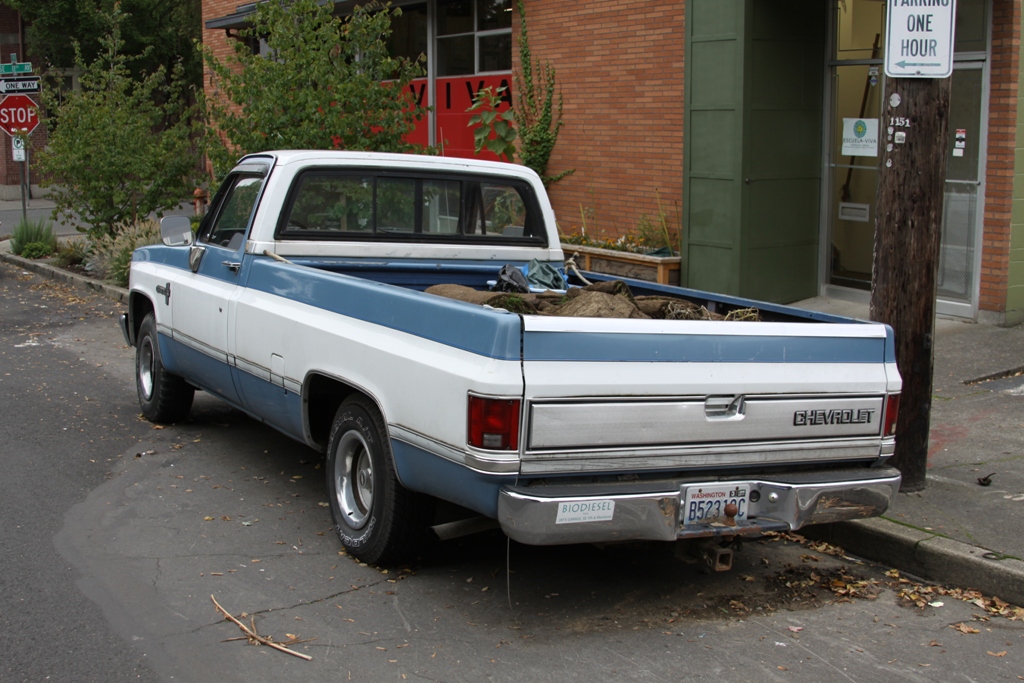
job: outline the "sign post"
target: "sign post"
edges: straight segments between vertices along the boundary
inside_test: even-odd
[[[955,0],[937,0],[928,3],[887,0],[885,111],[878,131],[883,147],[879,163],[870,318],[889,324],[894,329],[897,363],[903,382],[894,465],[902,472],[904,491],[917,491],[925,488],[933,377],[935,300],[944,189],[955,15]]]
[[[27,137],[20,134],[11,137],[12,145],[12,151],[13,161],[20,162],[20,187],[22,200],[23,216],[23,222],[27,224],[27,205],[26,176],[27,148],[26,142]]]

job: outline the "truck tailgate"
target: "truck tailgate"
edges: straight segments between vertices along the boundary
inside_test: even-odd
[[[886,394],[900,391],[890,330],[885,325],[862,323],[804,323],[634,320],[524,316],[523,358],[527,425],[521,474],[544,474],[728,467],[756,465],[869,461],[891,453],[891,440],[881,438]]]

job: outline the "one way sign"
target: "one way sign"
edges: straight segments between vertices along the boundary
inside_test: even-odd
[[[36,93],[40,92],[40,79],[37,77],[29,77],[25,78],[9,78],[0,80],[0,94]]]
[[[946,78],[952,73],[956,0],[887,0],[888,7],[887,15],[885,59],[885,72],[888,77],[911,78]]]

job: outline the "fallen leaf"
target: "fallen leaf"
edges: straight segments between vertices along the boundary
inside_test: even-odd
[[[202,519],[204,519],[204,521],[214,521],[214,517],[210,516],[206,516]]]
[[[790,626],[789,625],[788,630],[794,633],[798,633],[803,630],[803,627],[794,626]]]
[[[1004,657],[1007,655],[1007,651],[1003,651],[996,653],[991,651],[987,651],[987,655],[988,654],[994,657]]]
[[[950,627],[955,630],[964,634],[976,634],[980,632],[979,630],[970,626],[963,622],[956,624],[951,624]]]
[[[928,645],[930,647],[942,647],[940,643],[936,640],[932,640]]]

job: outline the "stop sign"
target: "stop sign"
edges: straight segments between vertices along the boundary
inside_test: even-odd
[[[0,127],[9,135],[20,133],[29,134],[39,125],[38,106],[32,99],[24,95],[7,95],[0,103]]]

